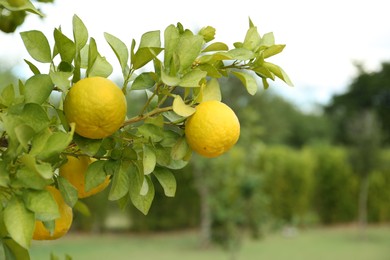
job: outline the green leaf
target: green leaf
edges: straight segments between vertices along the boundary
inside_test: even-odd
[[[54,84],[63,91],[65,92],[70,88],[71,82],[70,78],[72,77],[73,73],[73,72],[54,71],[51,70],[49,74],[51,79],[53,83]]]
[[[138,49],[131,61],[132,64],[134,69],[138,69],[142,67],[148,63],[152,60],[157,57],[157,56],[163,49],[164,48],[150,47],[144,47]]]
[[[279,78],[284,81],[287,85],[292,86],[293,86],[293,84],[289,77],[282,68],[277,65],[268,62],[264,62],[263,65],[265,67],[270,71],[276,75]]]
[[[203,37],[199,35],[184,35],[180,37],[179,42],[176,48],[175,53],[177,54],[179,62],[179,72],[182,72],[189,68],[200,54],[203,43]]]
[[[249,27],[251,28],[255,26],[250,17],[249,19]]]
[[[181,136],[181,135],[176,132],[178,130],[174,129],[165,129],[164,134],[164,138],[159,144],[164,147],[167,147],[172,148],[173,146]],[[175,113],[171,111],[172,114],[179,118],[182,118]]]
[[[110,46],[114,52],[121,66],[123,75],[125,75],[126,69],[127,71],[129,56],[129,52],[127,46],[118,38],[108,33],[104,33],[104,36],[107,42]]]
[[[264,89],[268,89],[269,85],[269,83],[268,83],[266,78],[262,78],[262,82],[264,87]]]
[[[38,68],[31,62],[25,59],[24,58],[25,63],[29,66],[30,69],[35,75],[40,74],[41,74]]]
[[[105,161],[95,161],[89,165],[85,174],[85,191],[88,192],[94,188],[105,182],[106,178],[106,174],[104,169]]]
[[[176,95],[173,102],[173,111],[177,114],[184,117],[188,117],[195,113],[196,109],[186,104],[185,103],[180,95]]]
[[[202,100],[202,102],[207,101],[214,100],[221,101],[222,97],[220,86],[218,80],[214,78],[213,78],[209,80],[206,85],[203,89]]]
[[[22,3],[23,4],[15,3],[17,4],[12,4],[12,2],[5,0],[0,0],[0,4],[10,11],[14,12],[25,11],[33,13],[38,15],[42,17],[44,17],[44,15],[38,10],[35,7],[30,0],[27,0]]]
[[[152,148],[151,147],[147,145],[143,145],[143,154],[142,158],[143,168],[143,173],[146,175],[152,173],[156,165],[156,155]]]
[[[30,260],[30,257],[28,249],[22,247],[12,239],[10,238],[2,238],[1,241],[2,243],[3,242],[4,247],[5,259],[8,260]],[[0,244],[1,247],[1,243],[0,242]]]
[[[89,156],[92,156],[96,155],[100,148],[102,144],[103,140],[101,139],[91,139],[83,137],[77,134],[74,134],[73,137],[74,142],[75,142],[80,150],[85,154]]]
[[[45,179],[49,180],[50,179],[53,177],[53,170],[51,164],[43,162],[41,162],[37,163],[36,158],[33,156],[29,154],[25,154],[20,159],[23,164],[31,170],[35,171],[37,173]]]
[[[19,245],[26,249],[30,248],[30,245],[33,234],[35,222],[34,214],[26,208],[22,200],[15,197],[13,197],[9,202],[7,206],[4,210],[4,223],[12,239],[16,241]]]
[[[243,48],[247,49],[251,51],[256,51],[256,49],[259,46],[262,39],[257,30],[257,27],[254,26],[249,28],[246,34],[245,39],[243,43]]]
[[[185,167],[188,163],[188,160],[171,160],[170,164],[165,166],[167,167],[167,168],[175,170],[181,169]]]
[[[28,103],[35,103],[40,105],[41,104],[47,100],[50,95],[52,91],[54,86],[52,81],[49,75],[45,74],[39,74],[31,77],[26,81],[25,86],[25,101]]]
[[[273,45],[267,48],[263,51],[263,58],[267,58],[275,55],[281,52],[282,52],[285,47],[285,45]]]
[[[155,149],[154,151],[156,155],[156,160],[157,164],[164,167],[168,166],[171,162],[172,161],[171,154],[171,148],[167,147],[163,147],[161,144],[157,144],[155,145]]]
[[[29,154],[32,155],[36,156],[38,154],[43,150],[48,139],[51,135],[52,133],[50,129],[48,128],[45,129],[38,133],[34,136],[31,144],[31,148]]]
[[[29,168],[25,166],[22,166],[16,173],[16,178],[18,183],[22,185],[23,187],[40,190],[47,186],[48,185],[52,182],[52,180],[48,180],[44,178],[36,171]]]
[[[6,162],[0,160],[0,187],[8,187],[10,180],[9,176],[9,172],[5,169],[7,169],[7,165]]]
[[[232,71],[232,74],[236,76],[243,84],[246,88],[249,94],[253,95],[257,92],[258,88],[257,83],[253,76],[247,73],[242,72]]]
[[[275,79],[275,76],[270,70],[263,66],[261,66],[251,69],[258,75],[263,78],[269,78],[273,80]]]
[[[180,81],[180,79],[174,76],[171,76],[167,74],[162,70],[161,73],[161,79],[163,82],[165,84],[169,86],[175,86],[179,85]]]
[[[161,47],[160,32],[159,30],[155,30],[157,31],[152,31],[144,33],[141,37],[139,48],[150,47],[154,47],[159,48]]]
[[[113,71],[113,69],[110,63],[103,57],[98,54],[93,64],[90,68],[89,70],[88,77],[98,76],[107,78]]]
[[[190,149],[184,137],[181,138],[180,137],[172,148],[171,153],[171,155],[172,159],[176,160],[180,160],[184,158]]]
[[[30,210],[35,213],[35,218],[42,221],[47,221],[54,220],[60,217],[60,212],[59,214],[58,206],[55,200],[49,191],[45,190],[41,190],[33,191],[35,190],[30,190],[25,192],[24,197],[23,197],[26,208]]]
[[[49,120],[45,111],[42,107],[37,104],[31,103],[27,104],[25,104],[21,113],[20,116],[23,121],[34,129],[34,131],[38,132],[47,127]]]
[[[44,160],[56,155],[64,151],[72,141],[73,131],[69,133],[59,132],[55,132],[51,134],[44,146],[44,149],[39,153],[38,158]]]
[[[78,200],[78,192],[76,188],[65,178],[61,176],[58,176],[57,181],[58,179],[58,187],[64,200],[68,205],[72,207],[75,206]]]
[[[87,205],[88,204],[86,204],[80,200],[77,200],[76,204],[73,206],[73,210],[76,211],[80,212],[83,215],[87,217],[90,217],[91,215],[91,213]]]
[[[55,45],[57,50],[61,57],[62,61],[65,61],[69,63],[72,63],[76,53],[76,48],[75,43],[66,36],[59,30],[55,28],[54,33]]]
[[[155,169],[153,173],[163,188],[164,192],[164,194],[168,197],[174,197],[176,192],[176,187],[177,185],[176,180],[172,172],[165,168],[163,168],[159,167]]]
[[[91,37],[89,42],[88,49],[88,55],[83,55],[87,57],[87,72],[86,70],[87,77],[88,77],[97,57],[99,54],[96,43],[95,39]],[[85,48],[82,49],[86,52]],[[83,54],[83,51],[80,53]],[[83,56],[82,59],[83,60]],[[83,63],[83,61],[81,62]]]
[[[65,61],[62,61],[58,64],[57,69],[58,71],[63,72],[73,72],[73,68],[74,68],[72,64]]]
[[[179,42],[180,35],[178,30],[174,25],[170,25],[165,29],[164,34],[164,67],[168,68],[172,67],[170,65],[172,61],[173,55]]]
[[[50,122],[48,118],[46,113],[40,105],[33,103],[29,103],[27,104],[20,104],[10,107],[7,114],[2,116],[2,119],[4,124],[4,128],[9,135],[11,139],[16,139],[15,128],[20,125],[24,124],[30,126],[35,132],[39,132],[48,126]]]
[[[207,76],[211,77],[212,78],[218,78],[222,77],[222,75],[218,69],[217,69],[215,65],[210,64],[206,63],[202,63],[204,64],[201,64],[197,67],[203,71],[207,72]]]
[[[138,171],[136,171],[131,174],[130,175],[130,188],[129,192],[130,198],[134,206],[139,210],[145,215],[147,215],[151,206],[152,202],[154,198],[155,192],[153,184],[150,179],[149,176],[144,175]],[[147,192],[145,195],[141,195],[141,190],[144,185],[144,180],[146,180],[147,186]],[[145,186],[143,189],[145,190]]]
[[[122,162],[119,169],[113,176],[111,187],[109,194],[108,199],[112,201],[121,199],[122,198],[129,192],[129,185],[130,175],[136,174],[137,169],[131,161],[122,161]]]
[[[274,34],[271,32],[264,34],[261,40],[261,43],[260,44],[264,46],[270,46],[275,45],[275,43]]]
[[[216,61],[225,60],[232,60],[235,58],[227,52],[217,52],[210,55],[206,55],[202,56],[199,58],[199,62],[202,64],[207,63],[212,63]]]
[[[75,42],[76,51],[80,51],[86,44],[88,40],[88,31],[86,27],[80,18],[76,15],[74,15],[73,18],[72,23],[73,21],[73,35]]]
[[[229,48],[225,43],[221,42],[215,42],[209,45],[204,49],[203,48],[202,52],[206,52],[221,51],[228,51],[229,49]]]
[[[145,121],[145,123],[149,124],[153,124],[159,127],[163,128],[165,123],[164,121],[164,117],[160,114],[159,115],[146,118]]]
[[[25,151],[28,151],[30,142],[34,135],[35,135],[35,131],[29,126],[24,124],[20,124],[22,125],[18,125],[14,130],[15,130],[16,137],[20,144],[21,144]]]
[[[8,107],[12,105],[15,99],[15,90],[13,84],[11,84],[1,89],[0,90],[0,105],[2,105]]]
[[[163,132],[162,128],[157,126],[153,124],[144,124],[139,127],[138,126],[138,131],[145,139],[149,140],[149,139],[153,142],[158,142],[162,140],[163,138]]]
[[[199,82],[207,76],[207,72],[199,69],[195,69],[193,70],[192,70],[188,73],[184,75],[179,84],[182,87],[200,87]]]
[[[152,72],[144,72],[137,76],[136,78],[132,84],[131,89],[134,90],[139,90],[151,88],[155,85],[156,81],[155,82],[156,74]]]
[[[46,37],[41,31],[33,30],[31,31],[21,32],[20,34],[27,50],[31,57],[35,59],[37,61],[44,63],[50,63],[51,61],[51,51],[49,43]]]
[[[228,51],[227,54],[232,58],[230,59],[238,60],[242,60],[242,61],[246,60],[250,60],[255,58],[256,56],[254,52],[250,50],[243,48],[238,48]]]

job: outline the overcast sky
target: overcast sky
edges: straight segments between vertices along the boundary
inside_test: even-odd
[[[97,40],[99,50],[116,67],[116,61],[103,37],[103,32],[109,32],[129,44],[133,38],[138,41],[142,33],[153,30],[163,30],[170,24],[180,22],[187,28],[194,29],[209,25],[217,29],[216,40],[225,42],[230,46],[236,41],[242,41],[248,28],[248,16],[258,28],[261,35],[273,31],[277,43],[286,44],[285,51],[272,61],[284,68],[296,86],[291,88],[278,82],[275,88],[289,99],[305,107],[318,103],[325,104],[333,94],[343,92],[350,81],[356,74],[353,64],[354,61],[363,62],[369,70],[378,69],[383,61],[390,60],[390,18],[387,0],[357,0],[353,1],[331,0],[320,1],[300,0],[234,1],[226,0],[222,1],[204,0],[191,1],[177,0],[151,0],[139,1],[117,0],[104,1],[90,0],[56,0],[54,5],[46,4],[42,6],[47,16],[42,20],[30,14],[25,25],[17,32],[35,29],[42,30],[50,38],[55,27],[61,26],[66,35],[71,36],[72,15],[76,14],[83,20],[89,30],[90,35]],[[0,59],[6,59],[12,63],[29,57],[18,34],[10,35],[0,33]],[[27,66],[17,67],[19,71]]]

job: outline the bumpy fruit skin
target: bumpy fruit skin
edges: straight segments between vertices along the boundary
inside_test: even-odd
[[[65,235],[71,227],[73,219],[73,212],[71,207],[66,204],[59,190],[52,186],[45,187],[50,192],[57,203],[60,215],[60,217],[55,220],[55,228],[53,234],[52,234],[47,230],[42,222],[37,220],[35,223],[35,229],[33,235],[33,240],[52,240],[57,239]]]
[[[78,198],[85,198],[91,196],[100,192],[106,188],[110,184],[110,179],[108,175],[104,182],[96,187],[88,191],[85,190],[85,176],[88,166],[94,161],[90,157],[86,156],[81,156],[77,157],[71,156],[67,156],[68,161],[60,167],[59,172],[60,176],[65,178],[77,189],[78,193]]]
[[[199,104],[196,108],[196,112],[187,119],[185,127],[185,134],[187,142],[192,149],[199,154],[205,157],[211,158],[219,156],[226,152],[238,141],[240,133],[240,124],[238,119],[233,110],[225,104],[221,102],[213,100],[214,101],[206,101]]]
[[[127,105],[125,96],[117,85],[110,80],[102,77],[92,77],[88,78],[85,78],[75,83],[70,89],[64,101],[64,112],[68,123],[76,123],[75,131],[81,136],[92,139],[101,139],[111,135],[119,129],[123,123],[125,119],[127,111]]]

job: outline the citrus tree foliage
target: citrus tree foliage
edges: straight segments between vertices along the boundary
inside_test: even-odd
[[[28,0],[0,0],[0,31],[7,33],[13,33],[18,27],[24,23],[26,16],[30,13],[38,15],[42,17],[44,16],[40,10],[36,8],[32,1]],[[39,2],[39,4],[46,3],[54,2],[54,0],[35,0],[35,2]]]
[[[90,190],[102,183],[108,175],[111,179],[108,200],[117,201],[120,207],[132,204],[143,213],[147,214],[154,197],[154,185],[161,185],[166,196],[174,196],[176,189],[174,170],[182,168],[188,164],[192,152],[187,143],[184,134],[185,119],[195,113],[195,104],[207,100],[222,100],[218,78],[233,75],[242,81],[249,94],[254,95],[262,83],[265,89],[269,86],[267,80],[281,79],[291,86],[289,78],[281,68],[265,59],[282,52],[284,45],[276,44],[272,33],[260,35],[251,20],[244,39],[230,48],[225,43],[214,41],[215,29],[208,25],[195,33],[179,24],[167,26],[163,32],[157,31],[146,32],[138,42],[134,40],[128,45],[112,34],[104,33],[104,37],[117,58],[117,63],[111,64],[98,50],[98,45],[94,38],[89,36],[87,28],[79,17],[73,16],[73,35],[65,35],[60,28],[54,29],[54,46],[50,45],[48,38],[38,30],[24,31],[20,35],[31,58],[25,60],[33,75],[25,81],[19,81],[17,85],[1,86],[0,94],[0,233],[6,259],[28,259],[28,249],[31,243],[35,220],[42,220],[50,231],[54,229],[54,221],[58,216],[58,209],[48,191],[44,189],[47,185],[54,185],[58,187],[67,204],[76,209],[85,210],[85,205],[77,197],[77,190],[64,178],[58,175],[58,167],[65,163],[67,155],[86,155],[97,159],[89,167],[86,173],[86,190]],[[93,140],[79,136],[74,131],[75,126],[66,121],[63,110],[63,100],[73,84],[82,78],[96,76],[109,77],[116,66],[123,76],[120,85],[123,92],[128,97],[142,90],[147,100],[139,113],[134,115],[129,114],[121,128],[111,136],[103,139]]]

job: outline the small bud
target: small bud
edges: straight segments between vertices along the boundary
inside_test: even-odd
[[[206,26],[208,27],[204,27],[199,31],[198,35],[202,35],[205,41],[208,42],[214,39],[215,37],[215,30],[216,32],[215,28],[214,28],[210,26]]]

